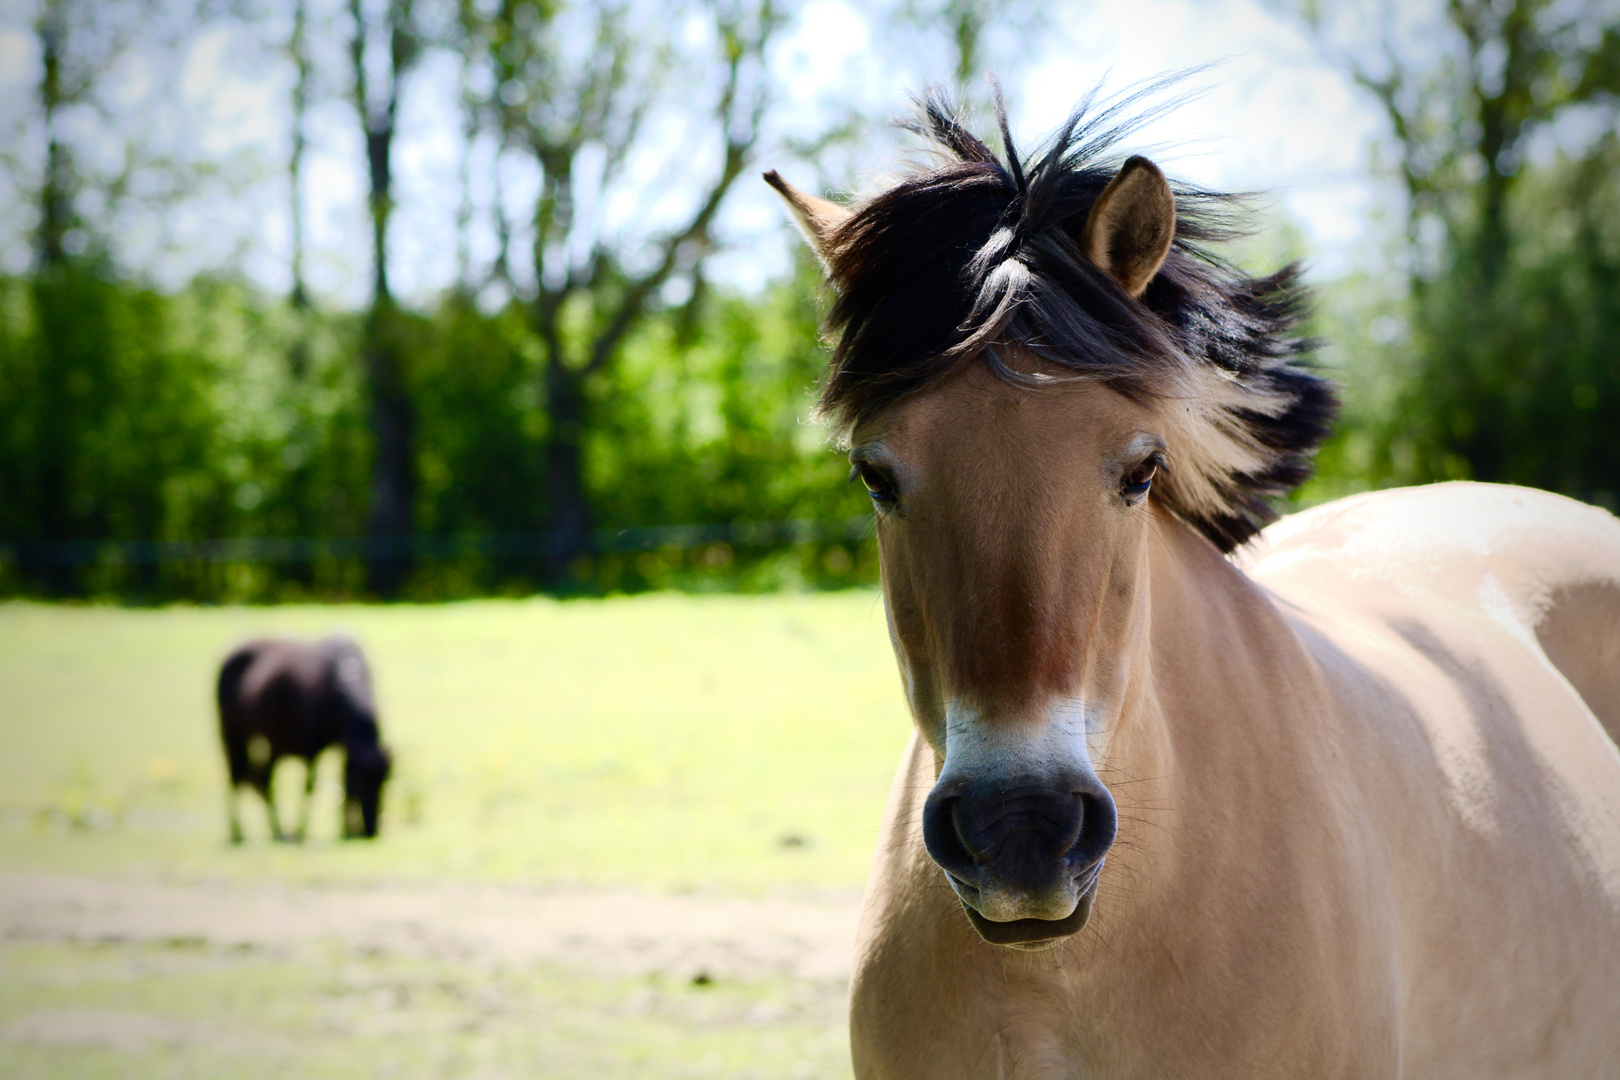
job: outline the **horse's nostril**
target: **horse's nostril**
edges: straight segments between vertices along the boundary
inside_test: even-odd
[[[984,853],[982,845],[974,842],[974,824],[969,816],[964,813],[964,803],[960,798],[949,800],[950,819],[953,835],[959,847],[975,862],[983,861]]]
[[[923,809],[923,836],[929,855],[940,867],[966,883],[978,882],[987,873],[994,879],[1011,881],[1043,879],[1066,865],[1078,871],[1102,858],[1112,844],[1117,827],[1113,803],[1104,789],[1095,791],[1042,787],[1009,787],[999,784],[982,783],[961,789],[932,792]]]
[[[1096,794],[1082,792],[1075,794],[1082,809],[1082,822],[1075,841],[1071,846],[1071,861],[1083,866],[1093,862],[1105,855],[1114,841],[1117,831],[1117,813],[1113,800],[1106,793]]]
[[[962,800],[956,796],[942,796],[936,793],[927,800],[924,810],[923,827],[925,846],[933,860],[948,872],[952,872],[962,877],[971,877],[979,860],[967,843],[957,813]]]
[[[1081,832],[1084,811],[1077,794],[1044,790],[1010,790],[997,788],[942,800],[940,810],[949,814],[950,843],[977,863],[986,864],[1011,854],[1020,859],[1061,857],[1073,847]]]

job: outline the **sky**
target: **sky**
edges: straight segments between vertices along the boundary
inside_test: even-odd
[[[1049,23],[1032,31],[998,27],[990,32],[989,58],[1005,87],[1016,139],[1028,150],[1060,123],[1078,98],[1100,79],[1113,90],[1170,70],[1214,64],[1190,81],[1203,95],[1144,130],[1129,149],[1147,152],[1174,177],[1217,189],[1269,192],[1268,216],[1297,225],[1314,272],[1331,277],[1376,254],[1381,213],[1398,205],[1399,192],[1370,169],[1371,147],[1385,132],[1377,106],[1326,61],[1301,29],[1257,0],[1075,0],[1049,6]],[[200,270],[233,267],[270,289],[289,285],[290,219],[285,175],[292,71],[278,51],[284,33],[274,19],[252,26],[219,21],[185,29],[183,44],[164,52],[126,52],[106,75],[112,118],[67,115],[94,159],[96,122],[108,123],[173,158],[209,162],[209,174],[189,181],[186,198],[166,201],[160,183],[116,218],[114,250],[123,265],[171,286]],[[871,6],[848,0],[806,0],[769,55],[780,97],[757,166],[778,167],[799,186],[860,187],[893,166],[906,143],[880,120],[904,112],[908,95],[947,73],[941,42],[877,18]],[[453,282],[462,149],[455,59],[431,53],[414,74],[403,104],[396,154],[399,211],[390,241],[392,273],[400,295],[422,302]],[[342,85],[325,85],[306,127],[310,150],[303,196],[309,237],[308,280],[323,303],[362,303],[368,282],[363,148]],[[753,289],[786,269],[793,237],[774,194],[745,174],[729,201],[720,228],[728,244],[712,262],[712,276],[724,283]],[[0,0],[0,156],[17,174],[36,175],[44,138],[27,116],[38,67],[31,0]],[[616,220],[679,214],[690,180],[653,154],[647,158],[648,183],[604,202],[601,213]],[[844,103],[873,119],[866,136],[822,167],[792,158],[785,136],[808,133]],[[0,192],[0,269],[16,272],[27,265],[28,204],[14,189]],[[345,70],[340,2],[316,29],[316,61],[332,81]],[[474,202],[486,211],[494,196],[495,161],[487,145],[471,157]],[[506,163],[506,196],[520,204],[531,178]],[[495,239],[487,223],[473,231],[474,259],[491,257]],[[112,140],[104,139],[107,170],[118,165]]]
[[[997,73],[1006,87],[1015,140],[1028,149],[1063,122],[1076,101],[1098,80],[1115,90],[1166,72],[1213,65],[1187,85],[1204,93],[1144,130],[1138,144],[1174,177],[1217,189],[1265,192],[1303,229],[1314,258],[1330,273],[1343,269],[1367,233],[1369,217],[1380,203],[1387,205],[1396,193],[1369,170],[1370,148],[1386,129],[1376,104],[1329,64],[1300,28],[1254,0],[1133,0],[1129,3],[1083,2],[1040,34],[1040,44],[1004,43],[998,51],[1026,61],[1002,65]],[[817,58],[812,69],[818,80],[852,72],[873,89],[873,98],[897,110],[910,87],[883,76],[883,55],[856,6],[841,0],[813,0],[801,19],[795,47]]]

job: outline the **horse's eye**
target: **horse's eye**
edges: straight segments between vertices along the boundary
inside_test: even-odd
[[[892,504],[896,497],[892,485],[881,473],[868,462],[861,461],[853,464],[851,479],[859,478],[875,502],[885,505]]]
[[[1161,459],[1155,456],[1142,463],[1128,473],[1124,479],[1122,486],[1122,492],[1127,501],[1134,502],[1146,495],[1162,463]]]

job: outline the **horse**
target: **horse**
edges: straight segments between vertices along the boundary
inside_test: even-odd
[[[887,802],[862,911],[851,986],[850,1052],[861,1080],[1028,1078],[1559,1078],[1620,1076],[1620,522],[1601,510],[1540,491],[1465,482],[1366,494],[1276,520],[1272,501],[1303,482],[1336,411],[1335,392],[1297,328],[1306,296],[1297,266],[1253,277],[1217,257],[1244,210],[1235,197],[1171,182],[1150,159],[1117,152],[1141,113],[1084,102],[1042,152],[1019,157],[1001,106],[999,156],[934,94],[909,123],[934,156],[877,193],[847,204],[809,194],[767,172],[827,272],[831,351],[818,405],[873,505],[886,619],[914,728]]]
[[[339,635],[312,642],[281,639],[256,640],[236,648],[223,662],[217,684],[218,713],[229,778],[227,799],[230,842],[240,844],[244,838],[237,810],[237,792],[248,784],[266,801],[273,838],[301,842],[306,838],[316,759],[327,748],[340,743],[345,751],[345,791],[343,830],[344,838],[376,838],[382,791],[392,769],[392,753],[381,743],[369,672],[363,653],[352,639]],[[287,755],[305,760],[306,777],[296,830],[289,835],[282,830],[271,786],[276,763]]]

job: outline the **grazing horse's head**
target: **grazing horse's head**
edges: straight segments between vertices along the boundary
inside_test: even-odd
[[[380,806],[383,788],[391,772],[392,756],[384,745],[373,743],[350,745],[347,750],[345,768],[344,837],[371,839],[377,837]]]
[[[1116,831],[1116,808],[1107,786],[1110,739],[1144,693],[1149,605],[1148,563],[1159,515],[1176,514],[1226,551],[1257,532],[1271,514],[1265,500],[1298,484],[1333,412],[1327,383],[1291,362],[1305,350],[1290,333],[1300,299],[1292,268],[1255,280],[1213,261],[1196,244],[1224,235],[1218,221],[1230,198],[1171,186],[1156,166],[1137,156],[1111,167],[1097,161],[1131,126],[1108,128],[1081,110],[1040,158],[1020,163],[1003,122],[1004,162],[933,99],[915,126],[947,159],[849,209],[796,191],[772,174],[827,269],[837,297],[830,318],[838,339],[821,401],[874,505],[891,636],[916,720],[940,767],[922,817],[923,839],[985,941],[1039,948],[1084,926]]]
[[[345,798],[343,808],[343,833],[345,837],[371,839],[377,837],[382,791],[392,769],[392,754],[381,742],[369,670],[359,645],[343,634],[324,639],[320,646],[328,662],[327,705],[332,714],[345,750]]]

